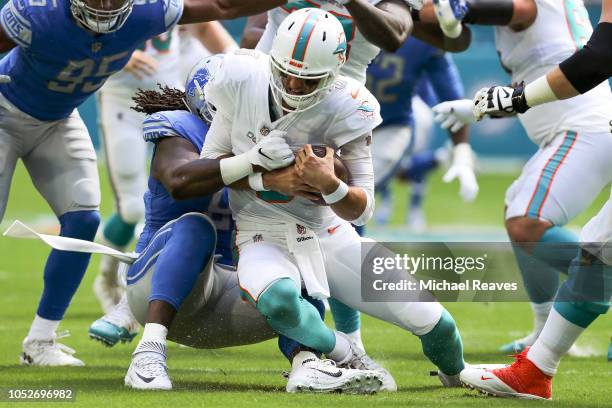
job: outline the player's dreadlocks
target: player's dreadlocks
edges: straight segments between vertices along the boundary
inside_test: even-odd
[[[160,91],[154,90],[146,90],[138,89],[136,95],[132,98],[136,104],[136,105],[130,108],[133,110],[147,114],[152,114],[160,111],[189,110],[185,102],[185,93],[178,89],[158,84]]]

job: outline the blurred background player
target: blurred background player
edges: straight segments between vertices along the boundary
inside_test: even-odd
[[[607,82],[576,98],[535,107],[519,117],[530,139],[539,146],[539,150],[524,167],[521,175],[506,192],[506,230],[515,247],[515,253],[531,303],[534,319],[533,331],[526,336],[501,347],[502,352],[519,352],[534,343],[544,326],[559,287],[559,272],[567,273],[570,263],[578,249],[578,237],[563,226],[589,206],[601,191],[612,179],[612,164],[607,153],[612,147],[612,136],[608,124],[612,105],[612,93]],[[512,83],[517,84],[536,80],[585,45],[593,30],[586,9],[581,1],[560,2],[551,0],[502,0],[490,4],[480,1],[466,2],[454,1],[439,3],[446,6],[447,10],[440,22],[450,27],[459,24],[459,20],[475,24],[496,25],[496,42],[502,65],[512,76]],[[446,104],[440,117],[451,122],[464,123],[470,119],[473,102],[465,100]],[[499,104],[497,95],[485,101],[495,109]],[[499,94],[502,102],[513,94],[505,95]],[[488,116],[498,116],[496,109]],[[533,243],[522,249],[523,243]]]
[[[388,184],[396,173],[400,171],[401,165],[412,153],[417,142],[414,136],[415,120],[413,113],[413,99],[419,88],[425,89],[420,93],[428,100],[432,99],[430,89],[441,101],[454,100],[458,96],[463,94],[463,87],[457,69],[450,56],[443,51],[414,38],[409,38],[396,53],[381,52],[368,69],[368,87],[375,95],[381,104],[381,113],[384,123],[373,132],[372,150],[376,185],[376,189],[382,196],[377,220],[386,221],[391,213],[391,200]],[[454,145],[451,166],[444,178],[447,183],[458,177],[460,184],[460,194],[465,201],[472,201],[478,193],[478,186],[474,172],[473,155],[468,139],[468,127],[464,126],[449,132]],[[412,161],[410,170],[415,181],[411,209],[419,214],[424,190],[424,179],[422,173],[435,168],[438,161],[428,149],[419,149],[418,156]],[[419,145],[423,146],[427,144],[428,140],[418,140]]]
[[[102,138],[107,168],[115,200],[116,212],[106,221],[101,238],[103,243],[116,249],[124,251],[133,238],[136,226],[142,219],[145,212],[143,198],[146,187],[146,177],[147,147],[142,138],[142,123],[144,115],[131,109],[133,104],[132,97],[138,89],[148,90],[157,88],[158,84],[181,88],[187,75],[182,78],[183,66],[194,61],[190,58],[185,61],[181,52],[183,40],[193,49],[193,53],[196,57],[208,49],[216,53],[236,48],[235,42],[219,22],[206,22],[176,28],[146,41],[133,53],[125,68],[110,78],[97,94],[100,134]],[[94,285],[94,291],[104,311],[108,312],[119,300],[123,291],[123,285],[117,279],[117,271],[118,261],[110,256],[103,256]],[[179,30],[186,31],[184,35],[179,35]]]
[[[583,228],[580,238],[582,248],[579,257],[572,262],[568,280],[562,285],[543,329],[534,344],[517,356],[515,363],[504,368],[491,371],[466,370],[460,378],[469,386],[494,395],[523,398],[552,399],[552,378],[557,372],[560,361],[587,327],[600,315],[608,311],[612,294],[612,197],[596,215]],[[587,44],[561,63],[523,86],[513,87],[493,87],[479,91],[474,98],[475,116],[524,113],[542,104],[555,105],[554,101],[586,95],[612,75],[612,0],[604,0],[600,22]],[[606,121],[590,123],[594,128],[603,127]]]
[[[111,0],[101,3],[91,0],[76,0],[60,2],[23,2],[15,0],[7,3],[0,13],[0,52],[10,51],[0,62],[0,74],[12,76],[13,81],[0,85],[3,119],[0,123],[0,139],[3,170],[0,176],[0,218],[5,210],[11,180],[18,158],[22,158],[34,184],[60,221],[62,236],[92,240],[98,227],[100,194],[95,152],[87,131],[75,108],[102,86],[108,77],[125,66],[132,52],[144,41],[171,29],[178,23],[193,23],[258,13],[283,3],[279,0],[261,0],[257,2],[223,1],[223,7],[215,0],[202,0],[184,5],[182,1],[167,1],[133,4],[132,0]],[[56,342],[56,330],[86,270],[90,255],[52,251],[45,267],[43,292],[35,318],[23,343],[22,364],[35,365],[83,365],[82,361],[72,356],[74,351]]]

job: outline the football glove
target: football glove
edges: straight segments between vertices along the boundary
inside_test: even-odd
[[[465,0],[433,0],[434,10],[438,20],[439,25],[445,36],[452,38],[456,38],[460,36],[462,31],[462,20],[465,16],[468,9]]]
[[[470,202],[474,200],[478,193],[479,189],[474,170],[474,159],[472,149],[468,143],[459,143],[453,147],[451,166],[443,177],[444,183],[449,183],[456,179],[459,179],[460,189],[459,194],[465,202]]]
[[[492,117],[504,117],[513,116],[517,114],[526,112],[529,108],[526,101],[524,93],[524,82],[522,82],[515,87],[503,86],[496,86],[488,88],[483,88],[475,94],[474,101],[474,115],[477,120],[481,120],[485,115]]]
[[[278,130],[272,130],[267,136],[263,137],[260,141],[247,152],[247,156],[250,162],[253,166],[259,166],[267,170],[272,170],[285,167],[291,164],[294,160],[294,155],[284,138],[287,132]]]
[[[472,100],[466,99],[458,100],[443,102],[433,107],[432,110],[435,115],[434,120],[439,123],[443,129],[447,129],[451,132],[457,132],[466,125],[476,122],[473,110],[474,105]]]
[[[10,83],[11,81],[11,77],[7,75],[0,75],[0,84],[6,83]]]

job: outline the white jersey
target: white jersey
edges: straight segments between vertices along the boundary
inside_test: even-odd
[[[136,89],[140,88],[145,89],[156,89],[158,83],[172,87],[180,87],[184,81],[180,76],[180,67],[179,63],[180,49],[180,41],[178,33],[178,27],[174,27],[171,31],[166,32],[148,40],[139,47],[139,49],[155,59],[158,65],[156,73],[151,76],[146,76],[142,79],[139,79],[127,71],[123,70],[111,76],[106,82],[102,90],[106,92],[120,93],[127,94],[131,97]]]
[[[305,144],[326,145],[337,150],[348,143],[364,137],[382,122],[379,105],[376,99],[363,85],[352,79],[340,76],[329,94],[317,105],[303,112],[287,114],[275,121],[271,121],[271,98],[269,76],[269,57],[259,52],[257,56],[226,54],[222,68],[206,86],[207,100],[216,107],[217,112],[204,146],[203,157],[217,157],[221,154],[230,153],[237,155],[250,150],[257,141],[274,129],[287,131],[286,140],[293,149],[297,150]],[[297,222],[315,230],[328,226],[338,218],[330,207],[317,205],[310,201],[299,197],[289,197],[273,192],[257,192],[250,190],[230,190],[230,206],[237,222],[246,221],[266,224],[282,222]],[[211,141],[215,122],[223,120],[230,134],[220,149],[216,142]],[[214,143],[214,155],[207,154]]]
[[[369,64],[378,54],[380,50],[377,46],[369,42],[358,30],[348,10],[344,7],[332,1],[298,0],[300,1],[290,1],[284,5],[268,11],[268,22],[263,35],[257,46],[258,50],[263,52],[269,54],[274,36],[278,28],[287,15],[296,10],[309,7],[316,7],[329,12],[338,18],[343,25],[348,44],[347,53],[347,61],[341,69],[340,73],[351,78],[355,79],[363,84],[366,82],[366,71]],[[375,5],[382,0],[368,0],[368,3]]]
[[[524,31],[516,32],[508,27],[496,27],[496,44],[503,67],[512,72],[512,83],[530,82],[545,74],[586,44],[593,31],[587,12],[582,0],[535,0],[537,5],[537,17],[534,23]],[[612,112],[612,94],[607,81],[587,93],[570,99],[540,105],[529,110],[524,114],[518,116],[533,143],[540,145],[546,144],[561,132],[568,130],[573,131],[608,132],[610,116]]]

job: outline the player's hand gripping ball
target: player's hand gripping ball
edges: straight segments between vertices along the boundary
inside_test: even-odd
[[[317,199],[311,199],[311,201],[319,205],[328,205],[322,198],[321,192],[325,187],[326,183],[338,178],[344,182],[348,182],[348,171],[342,162],[340,158],[331,147],[320,145],[305,145],[296,156],[296,164],[295,166],[297,174],[301,177],[302,181],[318,190]]]

